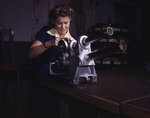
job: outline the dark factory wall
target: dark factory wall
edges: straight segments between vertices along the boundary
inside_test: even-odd
[[[27,55],[27,49],[33,40],[33,37],[38,30],[44,25],[47,24],[47,18],[49,10],[56,5],[61,4],[68,4],[74,9],[75,13],[72,24],[71,31],[74,34],[82,35],[86,33],[89,27],[98,23],[103,23],[122,24],[126,23],[130,26],[132,33],[132,37],[129,44],[129,50],[132,62],[136,64],[140,63],[144,64],[149,62],[149,57],[148,53],[149,49],[149,41],[148,39],[149,35],[148,28],[149,20],[148,16],[149,6],[150,6],[148,2],[141,0],[103,0],[61,0],[63,1],[55,0],[20,0],[22,1],[14,0],[13,2],[8,0],[1,0],[0,5],[0,28],[12,28],[14,31],[14,35],[15,47],[14,51],[15,56],[14,56],[16,64],[20,64],[28,62],[28,57],[22,58]],[[7,41],[10,39],[6,36],[5,39]],[[18,45],[24,46],[22,47]]]

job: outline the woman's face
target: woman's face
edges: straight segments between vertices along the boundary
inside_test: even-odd
[[[60,36],[64,36],[68,31],[70,27],[70,22],[71,20],[68,16],[64,17],[59,16],[55,22],[55,27],[57,31]]]

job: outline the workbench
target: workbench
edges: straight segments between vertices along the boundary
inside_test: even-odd
[[[72,99],[78,100],[87,104],[89,104],[97,108],[116,115],[116,116],[121,117],[144,118],[150,118],[150,72],[149,72],[142,68],[133,68],[128,67],[124,68],[120,68],[102,69],[97,69],[98,81],[95,83],[79,83],[79,85],[75,87],[68,84],[62,82],[61,78],[57,78],[56,80],[51,78],[44,79],[39,77],[38,81],[41,85],[51,89],[58,92],[60,95],[64,95],[71,98]]]

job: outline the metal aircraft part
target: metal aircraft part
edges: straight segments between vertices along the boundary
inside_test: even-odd
[[[87,82],[91,82],[93,83],[97,82],[97,74],[95,68],[95,64],[94,60],[98,58],[101,58],[107,55],[107,56],[119,51],[123,51],[126,50],[126,44],[123,42],[117,42],[112,45],[105,45],[104,47],[97,49],[93,51],[91,48],[91,44],[98,41],[103,39],[104,38],[109,38],[114,34],[113,30],[114,29],[110,27],[106,27],[100,32],[93,33],[93,34],[89,36],[85,35],[80,36],[78,40],[71,40],[66,38],[60,41],[59,44],[60,51],[58,61],[54,63],[55,62],[50,63],[49,70],[50,70],[49,73],[51,75],[62,75],[65,73],[68,77],[70,82],[74,85],[78,85],[80,78],[85,78]],[[60,72],[56,71],[54,71],[58,69],[51,68],[53,67],[60,68],[64,67]],[[56,65],[58,66],[53,66]]]

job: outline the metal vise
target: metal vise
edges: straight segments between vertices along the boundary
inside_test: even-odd
[[[88,81],[86,82],[93,82],[93,83],[97,82],[97,76],[95,68],[95,64],[94,59],[101,58],[104,52],[102,51],[104,49],[99,49],[92,51],[91,49],[91,45],[92,43],[97,41],[100,40],[105,37],[109,37],[113,35],[113,29],[110,27],[106,27],[100,32],[94,34],[90,36],[84,35],[80,36],[80,38],[76,41],[77,40],[64,39],[59,42],[59,47],[60,51],[59,57],[57,62],[52,63],[51,62],[49,67],[50,71],[49,70],[50,75],[67,75],[69,80],[70,80],[73,85],[77,85],[79,83],[80,79],[80,78],[84,78]],[[115,46],[117,50],[120,50],[122,47],[119,45]],[[57,69],[55,68],[60,68],[57,70],[61,70],[58,72],[56,72]],[[108,53],[107,55],[109,55]],[[55,73],[54,71],[55,69]]]

